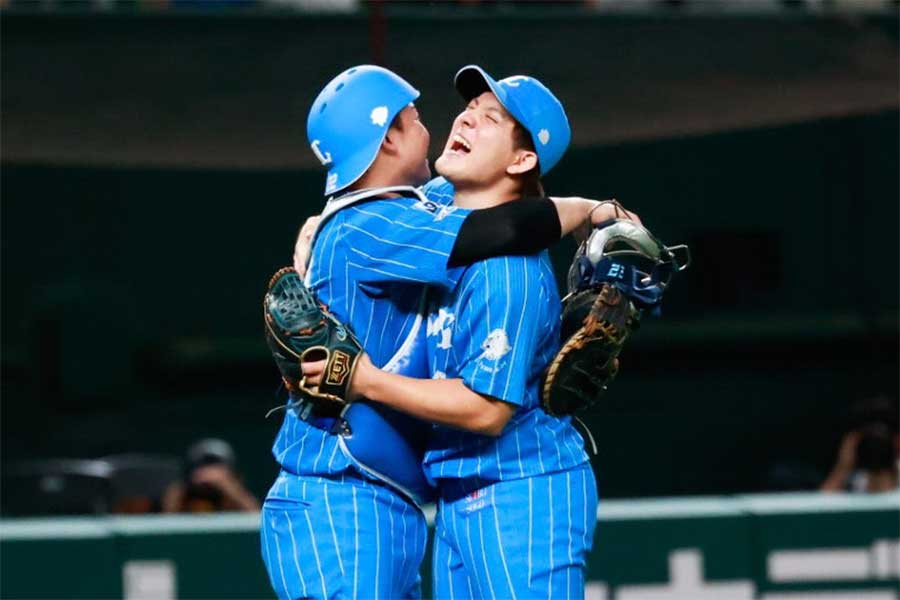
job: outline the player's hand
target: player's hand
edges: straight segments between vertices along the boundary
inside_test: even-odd
[[[591,225],[597,225],[611,219],[628,219],[642,225],[641,220],[637,214],[626,209],[615,199],[600,201],[590,214]]]
[[[374,371],[378,371],[369,358],[367,353],[362,353],[359,357],[348,390],[348,396],[346,399],[349,403],[360,398],[362,394],[361,390],[367,377],[370,377]],[[326,365],[326,361],[301,362],[301,369],[307,385],[310,386],[318,386],[322,379]]]
[[[302,278],[306,273],[306,266],[311,250],[312,237],[320,219],[318,214],[308,218],[300,229],[294,246],[293,263],[293,267]]]

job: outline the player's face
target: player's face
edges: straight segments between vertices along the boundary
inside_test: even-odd
[[[515,121],[491,92],[486,92],[473,98],[462,113],[455,119],[443,152],[435,164],[436,170],[459,188],[464,185],[482,187],[487,187],[508,176],[506,169],[515,159],[516,153],[514,133]]]
[[[420,115],[412,103],[399,113],[398,118],[400,127],[392,127],[392,137],[397,143],[401,160],[408,177],[406,179],[414,185],[421,185],[431,178],[431,173],[427,157],[430,138],[430,134],[420,119]]]

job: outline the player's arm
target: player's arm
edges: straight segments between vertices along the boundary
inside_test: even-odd
[[[351,394],[384,404],[423,420],[486,435],[498,436],[518,407],[493,397],[476,392],[469,388],[462,379],[417,379],[383,371],[375,367],[366,355],[358,364],[350,389]]]
[[[362,398],[381,403],[426,421],[486,435],[498,436],[516,410],[516,406],[493,397],[478,393],[469,388],[462,379],[418,379],[384,371],[375,367],[367,355],[360,355],[349,389],[349,400],[353,401]],[[318,385],[325,367],[325,361],[302,363],[302,370],[308,385]]]
[[[641,222],[637,215],[625,210],[613,201],[599,201],[578,197],[552,197],[548,198],[527,198],[486,209],[472,211],[462,224],[448,261],[450,267],[470,264],[496,256],[533,254],[542,250],[588,223],[597,224],[617,216]]]
[[[528,198],[485,209],[452,213],[438,207],[430,215],[427,211],[406,212],[402,200],[397,200],[398,206],[377,205],[373,211],[358,207],[350,223],[364,232],[383,232],[382,236],[373,235],[367,241],[372,251],[359,256],[360,262],[375,269],[386,279],[412,279],[424,283],[442,284],[445,269],[472,264],[495,256],[532,254],[546,248],[588,222],[597,224],[612,218],[627,218],[641,222],[638,216],[609,201],[598,201],[577,197],[553,197],[549,198]],[[319,217],[314,215],[306,221],[298,233],[294,248],[294,268],[303,276],[305,272],[312,239]],[[405,269],[394,270],[388,257],[404,246],[417,247],[423,244],[435,251],[422,253],[419,273],[412,273]],[[385,231],[385,224],[395,226]],[[431,270],[429,261],[436,263]]]
[[[458,367],[461,377],[453,379],[417,379],[378,370],[365,356],[358,362],[349,387],[350,400],[362,397],[379,402],[424,420],[488,435],[498,436],[522,402],[538,343],[547,324],[540,317],[542,300],[535,257],[505,257],[481,264],[471,289],[476,291],[459,301],[465,313],[457,315],[461,345],[457,350],[462,358]],[[300,364],[307,382],[317,386],[326,365],[322,362]]]

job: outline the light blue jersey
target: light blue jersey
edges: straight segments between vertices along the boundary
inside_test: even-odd
[[[353,425],[351,413],[369,420],[348,440],[302,419],[296,408],[289,408],[272,450],[282,468],[263,505],[261,535],[263,556],[272,586],[280,598],[419,598],[420,590],[419,566],[424,556],[427,527],[423,513],[407,499],[417,495],[397,493],[417,489],[412,485],[392,485],[408,474],[405,484],[418,478],[425,482],[420,465],[425,443],[407,444],[412,432],[427,432],[412,417],[385,418],[384,408],[357,402],[344,414]],[[376,366],[412,376],[427,377],[427,356],[424,341],[425,284],[453,287],[464,270],[447,268],[447,261],[467,211],[406,197],[362,202],[338,210],[324,224],[316,237],[306,283],[342,322],[349,323]],[[394,479],[382,477],[389,470],[372,471],[372,462],[388,465],[397,475]],[[378,458],[370,462],[360,460],[361,455]]]
[[[306,283],[341,322],[348,323],[376,366],[384,368],[392,358],[396,359],[390,370],[414,377],[427,377],[424,347],[413,338],[407,346],[406,353],[395,356],[413,332],[421,315],[424,284],[453,287],[465,269],[447,269],[447,262],[460,228],[469,211],[404,197],[369,201],[348,207],[336,213],[322,228],[315,241]],[[297,475],[337,475],[349,468],[350,462],[339,449],[338,437],[302,421],[294,411],[289,410],[273,446],[273,454],[284,470]]]
[[[500,399],[518,407],[500,436],[495,438],[440,426],[434,427],[425,462],[427,474],[431,480],[476,478],[489,481],[509,480],[569,469],[588,461],[582,438],[568,418],[560,419],[549,415],[540,408],[540,384],[542,374],[558,350],[560,303],[552,267],[546,252],[530,256],[492,258],[470,266],[455,289],[450,292],[435,290],[427,325],[427,343],[432,376],[436,378],[461,378],[472,391]]]
[[[583,598],[586,560],[592,545],[597,503],[596,484],[582,440],[568,418],[551,417],[541,409],[539,393],[542,374],[559,347],[560,300],[547,252],[533,256],[492,258],[469,266],[455,289],[434,292],[428,319],[427,346],[433,378],[461,378],[468,388],[518,407],[498,438],[434,425],[425,460],[426,474],[440,489],[432,562],[434,598]]]

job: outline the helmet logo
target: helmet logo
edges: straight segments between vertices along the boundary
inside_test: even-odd
[[[523,76],[515,76],[509,77],[503,80],[503,82],[512,87],[519,87],[521,81],[527,81],[530,79],[526,76]]]
[[[327,165],[332,162],[331,154],[327,151],[323,154],[319,148],[320,140],[314,140],[311,145],[312,150],[317,158],[321,163],[323,165]]]
[[[373,109],[370,115],[371,120],[374,125],[382,126],[382,127],[386,124],[388,116],[388,108],[385,106],[380,106]]]
[[[541,129],[538,134],[538,139],[542,145],[546,145],[550,139],[550,132],[546,129]]]

